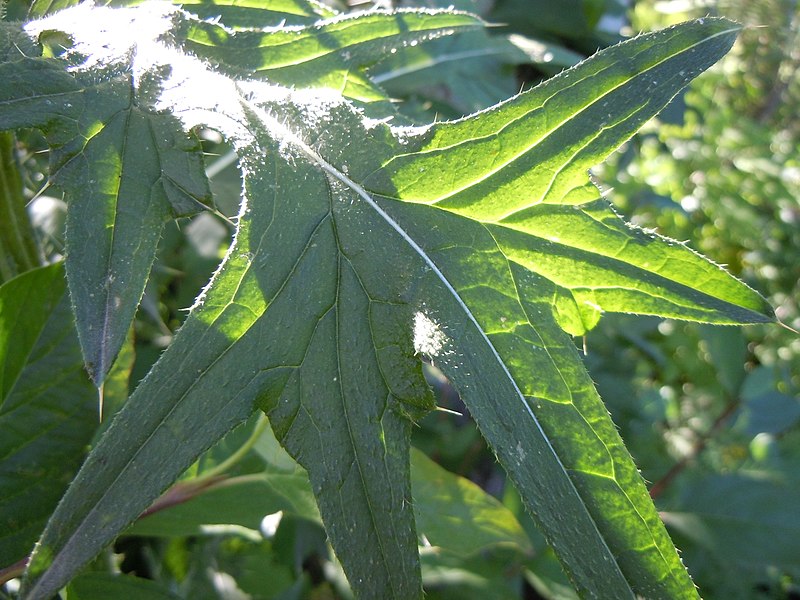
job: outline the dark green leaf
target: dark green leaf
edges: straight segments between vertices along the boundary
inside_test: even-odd
[[[754,587],[760,581],[765,579],[769,569],[775,568],[797,573],[800,568],[800,520],[796,507],[800,487],[796,480],[777,478],[765,473],[754,472],[709,476],[695,479],[681,489],[682,498],[677,505],[661,513],[667,525],[697,546],[687,549],[698,559],[692,562],[700,568],[716,570],[716,578],[732,580],[739,591]]]
[[[0,287],[0,390],[0,566],[6,566],[25,557],[32,549],[46,522],[83,458],[97,423],[96,401],[97,393],[83,370],[80,350],[71,317],[62,264],[31,270]]]
[[[25,207],[26,201],[23,195],[22,183],[15,155],[15,138],[11,133],[0,132],[0,284],[16,275],[39,265],[41,261],[33,230],[27,218]]]

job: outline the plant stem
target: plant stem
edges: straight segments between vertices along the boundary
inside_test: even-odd
[[[22,182],[14,153],[15,143],[13,134],[6,132],[0,132],[0,283],[42,264],[32,227],[26,213]]]
[[[22,576],[29,561],[29,557],[25,557],[17,562],[4,568],[0,569],[0,586],[12,579]]]
[[[165,509],[188,501],[208,490],[230,482],[238,482],[240,478],[228,478],[226,472],[246,455],[255,444],[267,425],[268,421],[265,414],[261,414],[253,431],[246,441],[230,456],[220,464],[195,478],[177,483],[160,496],[153,504],[140,515],[140,519]]]
[[[218,476],[213,478],[206,478],[181,482],[177,483],[171,487],[165,492],[149,507],[139,516],[139,520],[166,509],[186,502],[194,498],[224,480],[224,476]]]
[[[255,444],[269,423],[266,416],[262,412],[249,438],[244,442],[240,448],[220,464],[192,480],[193,483],[203,482],[208,479],[214,479],[224,475],[227,471],[245,456]]]

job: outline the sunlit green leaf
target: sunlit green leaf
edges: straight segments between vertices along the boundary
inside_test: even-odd
[[[449,473],[418,450],[412,449],[412,485],[416,522],[420,533],[433,545],[462,556],[472,554],[483,548],[495,544],[516,545],[521,552],[531,552],[532,548],[525,533],[513,514],[498,501],[469,480]]]
[[[308,25],[322,18],[333,17],[337,12],[324,3],[313,0],[271,0],[267,3],[262,0],[217,0],[210,2],[203,0],[190,0],[183,2],[176,2],[184,9],[206,20],[219,19],[227,28],[238,29]]]
[[[144,100],[175,133],[206,125],[222,131],[239,155],[244,188],[235,241],[172,344],[133,395],[88,459],[46,529],[30,566],[26,591],[33,598],[48,597],[138,516],[201,453],[259,408],[267,413],[277,439],[307,472],[329,539],[359,596],[411,599],[422,594],[409,463],[411,423],[433,407],[433,397],[422,376],[420,354],[432,360],[452,381],[581,595],[603,597],[691,598],[697,595],[570,337],[592,328],[603,312],[634,312],[719,323],[770,321],[772,310],[758,294],[685,246],[624,224],[590,182],[586,172],[634,133],[687,83],[729,50],[738,29],[725,19],[700,20],[623,43],[512,99],[458,121],[411,127],[389,110],[386,100],[358,67],[371,64],[386,47],[472,27],[478,22],[462,13],[418,11],[335,17],[297,28],[254,31],[222,28],[161,4],[163,14],[147,8],[118,10],[77,7],[27,29],[64,30],[73,44],[59,59],[23,58],[0,65],[20,85],[0,87],[0,127],[61,123],[52,130],[72,141],[64,132],[87,113],[47,104],[42,84],[77,100],[86,94],[84,76],[115,73],[111,81]],[[124,147],[141,160],[152,160],[152,145],[144,135],[127,135]],[[136,111],[123,103],[100,119],[97,132],[113,129],[118,110]],[[91,152],[83,151],[88,170],[118,164]],[[85,31],[86,16],[101,15],[108,24],[100,31]],[[86,233],[72,228],[67,234],[84,241],[97,224],[80,215]],[[120,34],[113,24],[136,29],[135,40]],[[78,281],[111,284],[86,271]],[[171,26],[178,32],[172,47],[163,33]],[[189,187],[205,180],[184,172]],[[352,99],[377,100],[369,110]],[[47,74],[40,85],[31,65]],[[33,114],[26,122],[23,102]]]

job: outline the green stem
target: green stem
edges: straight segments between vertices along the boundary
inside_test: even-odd
[[[226,477],[226,472],[247,454],[257,441],[268,424],[267,415],[261,414],[253,432],[240,448],[225,460],[214,468],[193,479],[177,483],[169,489],[141,514],[139,518],[144,518],[157,512],[188,501],[209,489],[231,484],[242,483],[252,477],[257,478],[261,475],[248,475],[231,478]]]
[[[192,480],[194,484],[208,480],[211,480],[223,475],[246,455],[255,444],[269,423],[265,414],[261,414],[257,423],[251,435],[242,445],[239,449],[218,465]]]
[[[13,134],[6,132],[0,132],[0,284],[21,273],[39,266],[41,261],[34,234],[25,207],[22,182],[14,153],[15,143]]]

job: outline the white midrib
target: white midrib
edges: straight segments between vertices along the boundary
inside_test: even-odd
[[[403,76],[414,73],[433,67],[450,62],[458,61],[470,58],[480,58],[494,56],[501,56],[507,52],[502,49],[482,49],[480,50],[474,50],[440,54],[434,58],[430,58],[419,63],[378,74],[370,78],[374,83],[381,84]]]

